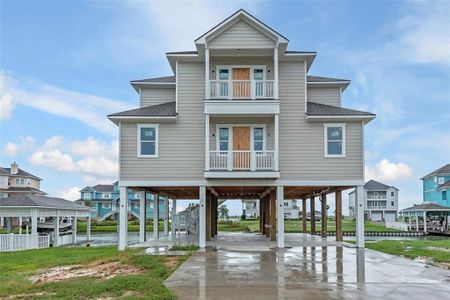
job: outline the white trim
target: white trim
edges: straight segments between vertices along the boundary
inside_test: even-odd
[[[274,88],[273,95],[275,99],[279,99],[279,63],[278,44],[274,49]]]
[[[274,169],[277,171],[279,171],[279,115],[277,114],[275,114],[274,119],[274,152],[275,162]]]
[[[204,113],[219,115],[221,114],[226,115],[271,115],[280,113],[280,100],[238,100],[234,101],[226,100],[204,100]]]
[[[345,158],[346,156],[346,124],[344,123],[324,123],[324,157],[327,158]],[[342,153],[337,155],[335,154],[328,154],[328,146],[327,129],[330,127],[341,127],[342,129]]]
[[[209,75],[210,69],[210,59],[209,48],[206,48],[206,45],[205,48],[205,99],[209,99],[210,95],[210,79],[209,81],[210,73]]]
[[[121,175],[121,171],[122,153],[122,148],[121,144],[122,138],[122,129],[121,122],[119,122],[118,127],[118,136],[119,140],[118,147],[118,154],[119,158],[118,165],[118,177],[120,181]],[[120,189],[119,192],[120,193]],[[120,194],[118,195],[120,196]]]
[[[308,92],[307,83],[307,63],[305,59],[304,64],[304,87],[305,95],[304,110],[306,114],[307,112],[307,96]]]
[[[175,85],[175,83],[173,82],[129,82],[133,85]]]
[[[229,142],[229,147],[228,151],[233,151],[233,130],[231,130],[235,127],[249,127],[250,129],[250,150],[253,151],[254,149],[254,129],[257,128],[263,128],[263,148],[262,152],[266,150],[267,136],[267,124],[221,124],[217,123],[216,125],[215,123],[216,129],[216,150],[219,151],[220,144],[219,135],[219,129],[222,128],[228,128],[229,130],[229,137],[228,144]]]
[[[238,171],[240,172],[232,171],[210,171],[208,172],[204,172],[204,177],[207,178],[216,179],[214,178],[223,179],[243,179],[266,178],[279,178],[280,176],[280,172],[276,171],[266,171],[262,172],[258,171]],[[241,182],[239,185],[245,186],[246,185]],[[211,184],[214,185],[216,184]]]
[[[358,120],[364,119],[362,120],[368,119],[370,120],[375,118],[377,116],[373,115],[338,115],[340,116],[332,115],[322,115],[316,116],[306,115],[306,119],[314,119],[318,121],[329,120],[345,120],[349,119]]]
[[[140,158],[158,158],[159,156],[159,124],[137,124],[137,157]],[[154,128],[155,130],[155,154],[153,155],[147,155],[141,154],[141,128]]]
[[[284,248],[285,245],[284,236],[284,187],[282,186],[278,186],[276,191],[277,197],[276,201],[277,203],[277,244],[278,248]]]
[[[364,182],[365,182],[365,134],[364,121],[362,121],[361,123],[362,129],[361,127],[362,133],[362,174]]]
[[[175,74],[175,95],[176,99],[175,97],[176,105],[176,114],[178,114],[178,97],[179,99],[178,92],[178,70],[179,72],[178,63],[178,59],[176,62],[176,68],[175,66],[176,71]]]
[[[209,154],[210,148],[210,116],[211,115],[207,114],[205,116],[205,170],[208,171],[209,171],[210,167],[210,152]]]

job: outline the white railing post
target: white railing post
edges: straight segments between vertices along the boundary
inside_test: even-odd
[[[278,76],[279,71],[278,61],[279,63],[278,54],[278,47],[275,47],[274,50],[274,98],[277,99],[279,98],[278,91]]]
[[[254,100],[255,98],[256,100],[256,84],[254,80],[251,80],[250,83],[250,98]]]
[[[228,171],[232,171],[233,169],[233,152],[235,151],[232,151],[228,150],[227,153],[227,167]]]
[[[250,152],[250,170],[252,171],[256,171],[256,153],[254,150]]]
[[[230,99],[230,100],[234,98],[233,92],[234,90],[233,82],[230,78],[228,81],[228,99]]]
[[[210,161],[209,140],[210,122],[210,116],[211,115],[207,114],[205,116],[205,170],[208,171],[210,170]]]

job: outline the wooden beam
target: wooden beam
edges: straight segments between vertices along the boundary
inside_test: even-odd
[[[219,196],[219,195],[215,189],[211,186],[207,186],[207,189],[211,191],[211,193],[217,197]]]
[[[306,211],[307,207],[306,198],[302,199],[302,228],[304,233],[308,232],[307,231],[307,213]]]
[[[336,223],[336,241],[343,241],[343,232],[342,213],[342,193],[340,190],[335,192],[336,206],[336,211],[335,215]]]
[[[321,236],[325,238],[326,236],[327,238],[327,200],[325,192],[321,197],[322,198],[321,205],[322,216],[321,225]]]
[[[258,197],[261,199],[263,198],[267,195],[276,188],[274,187],[269,187]]]
[[[311,235],[314,235],[316,231],[315,220],[315,198],[316,197],[312,196],[310,198],[310,219]]]
[[[276,241],[276,213],[277,215],[276,208],[276,192],[274,189],[270,194],[270,237],[271,241]]]

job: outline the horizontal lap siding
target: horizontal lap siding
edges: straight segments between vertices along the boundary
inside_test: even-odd
[[[362,126],[360,122],[351,122],[346,124],[346,158],[324,158],[324,133],[323,124],[307,122],[305,118],[304,105],[304,63],[280,63],[280,81],[279,85],[280,101],[280,165],[281,179],[294,180],[354,180],[363,178],[362,131]]]
[[[210,41],[208,41],[208,47],[213,48],[217,48],[221,47],[228,48],[232,47],[239,48],[259,48],[268,47],[266,48],[274,47],[275,42],[269,38],[264,34],[250,25],[246,21],[240,20],[235,24],[221,33]]]
[[[175,101],[175,85],[174,88],[145,88],[141,89],[141,99],[140,106],[142,107],[161,104],[170,102]]]
[[[327,105],[340,106],[340,89],[338,88],[325,88],[309,87],[308,89],[308,93],[307,97],[308,101],[313,102],[319,103]]]
[[[223,66],[232,65],[237,66],[241,65],[245,66],[260,65],[266,66],[266,80],[274,80],[273,66],[274,62],[273,61],[273,57],[210,57],[210,80],[216,80],[216,66],[220,65]],[[267,71],[270,70],[270,72]]]
[[[159,128],[159,158],[154,159],[148,158],[137,158],[137,125],[132,123],[122,124],[121,143],[121,180],[194,180],[203,179],[204,163],[204,116],[203,109],[204,87],[204,64],[198,63],[179,63],[178,69],[179,87],[179,94],[178,119],[176,123],[160,123]]]

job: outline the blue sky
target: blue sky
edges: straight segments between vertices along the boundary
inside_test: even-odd
[[[24,169],[43,178],[42,189],[52,195],[75,199],[83,186],[117,180],[117,128],[105,118],[106,114],[138,106],[138,95],[129,84],[130,80],[172,74],[164,54],[168,51],[195,50],[193,40],[238,9],[242,7],[290,39],[289,50],[316,50],[318,54],[309,74],[351,79],[352,83],[343,96],[345,107],[360,109],[377,113],[378,117],[366,127],[366,179],[373,178],[400,188],[400,208],[422,200],[420,177],[450,161],[450,19],[450,2],[295,1],[193,1],[15,1],[3,0],[0,5],[0,165],[7,166],[14,160]],[[238,213],[240,205],[236,202],[230,205]]]

